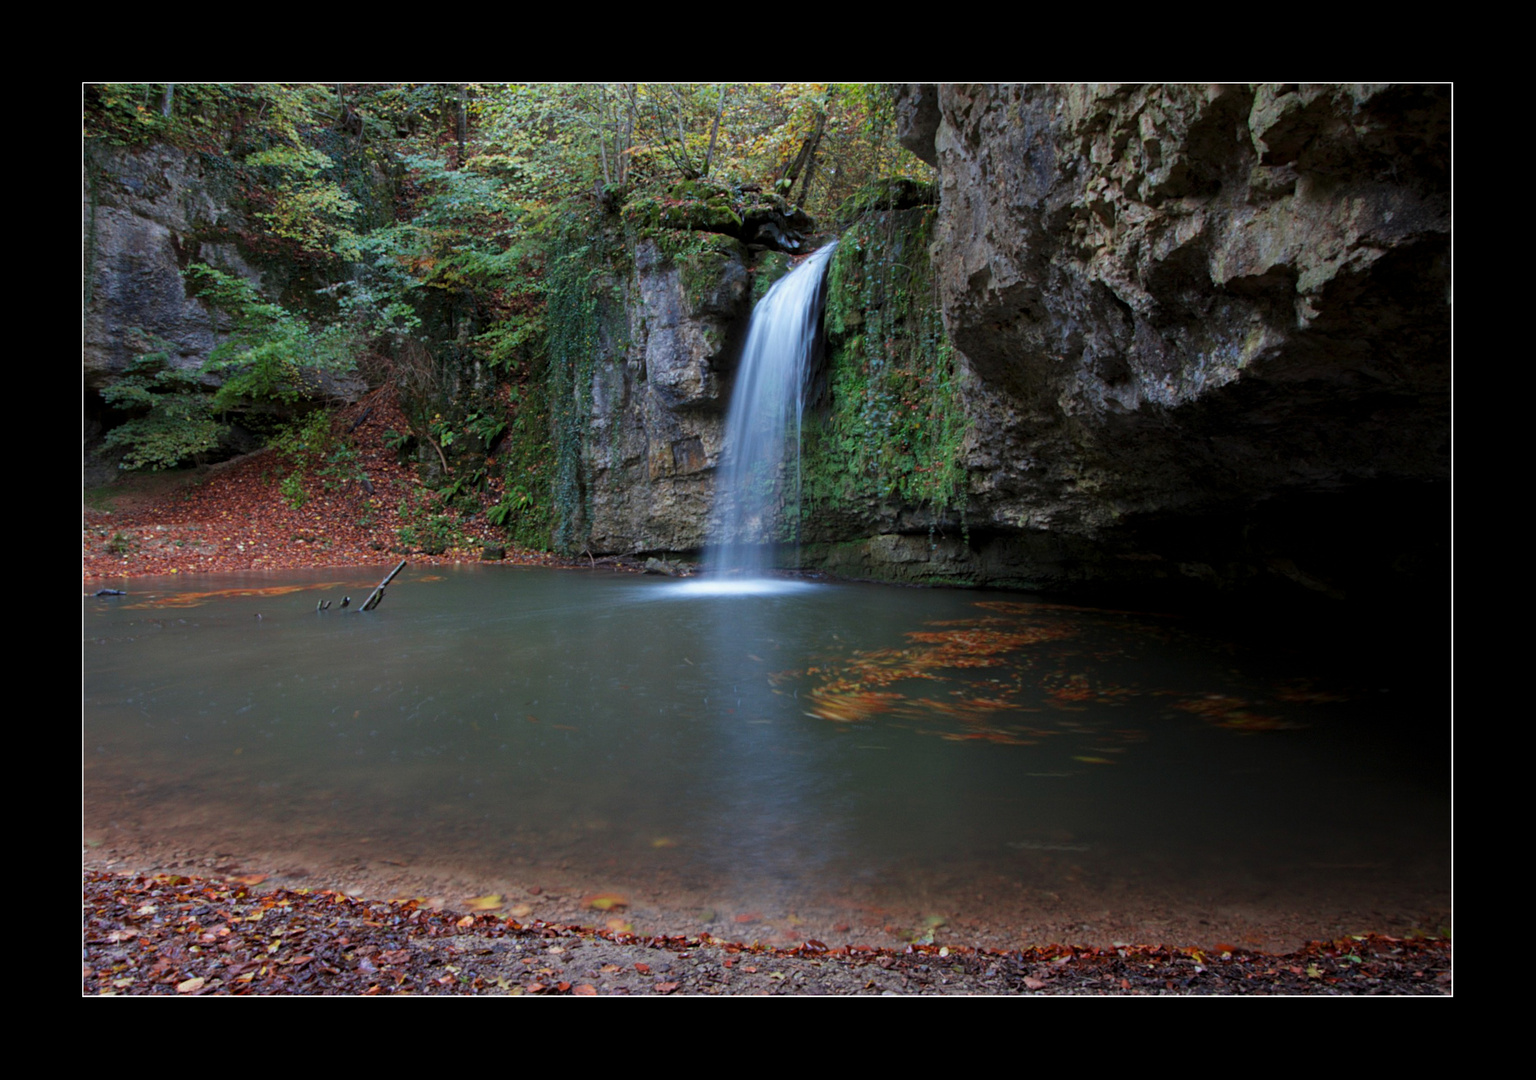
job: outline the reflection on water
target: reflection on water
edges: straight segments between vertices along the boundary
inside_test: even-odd
[[[1176,922],[1180,906],[1316,908],[1319,921],[1374,912],[1388,921],[1448,906],[1448,769],[1413,740],[1438,700],[1319,680],[1306,671],[1256,666],[1163,616],[1037,604],[1015,594],[805,584],[747,597],[654,578],[507,568],[467,568],[428,575],[407,570],[375,613],[315,612],[316,601],[367,591],[373,572],[135,580],[128,598],[85,601],[84,772],[87,833],[111,838],[114,829],[194,833],[219,850],[333,849],[387,865],[445,867],[469,880],[517,883],[555,874],[577,889],[614,888],[655,903],[787,913],[868,911],[873,924],[936,909],[946,921],[1025,932],[1042,910],[1071,901],[1107,925],[1121,909]]]

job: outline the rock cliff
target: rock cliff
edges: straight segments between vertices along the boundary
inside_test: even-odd
[[[641,240],[635,248],[632,273],[616,284],[616,311],[604,322],[615,330],[601,335],[591,370],[591,410],[583,451],[585,544],[594,554],[698,550],[704,545],[728,401],[730,369],[748,321],[752,299],[746,248],[734,239],[712,236],[703,249],[675,258],[663,253],[654,240]]]
[[[1048,585],[1102,579],[1195,578],[1217,586],[1263,583],[1333,595],[1438,573],[1447,565],[1450,404],[1450,90],[1442,86],[985,86],[908,87],[899,112],[903,142],[941,171],[941,200],[932,253],[946,328],[965,374],[963,399],[972,427],[962,452],[969,477],[968,544],[932,546],[934,575]],[[878,569],[911,540],[884,535],[841,557],[846,567]],[[923,559],[905,557],[903,576],[924,576]]]
[[[86,157],[83,189],[84,283],[83,367],[86,390],[98,390],[125,369],[143,348],[148,334],[170,343],[173,365],[185,369],[199,368],[217,342],[216,327],[208,309],[188,295],[180,272],[194,259],[255,279],[259,277],[230,240],[244,224],[240,215],[205,174],[196,155],[168,146],[154,146],[140,150],[98,151]]]

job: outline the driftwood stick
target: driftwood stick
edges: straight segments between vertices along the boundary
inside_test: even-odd
[[[385,588],[407,564],[407,560],[402,560],[380,583],[365,601],[360,610],[367,611],[374,609],[383,598]]]

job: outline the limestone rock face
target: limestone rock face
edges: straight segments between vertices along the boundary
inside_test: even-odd
[[[746,249],[734,241],[720,242],[702,254],[676,260],[664,255],[651,240],[637,245],[632,276],[622,284],[624,333],[608,336],[593,367],[591,419],[584,449],[590,550],[595,554],[699,550],[704,546],[734,362],[750,314],[751,292]]]
[[[940,211],[933,249],[946,328],[968,374],[970,531],[1020,554],[1005,579],[1043,582],[1115,574],[1116,558],[1128,574],[1162,573],[1227,582],[1260,573],[1299,582],[1282,564],[1329,590],[1330,573],[1347,574],[1326,534],[1347,528],[1356,564],[1432,558],[1423,550],[1377,549],[1401,520],[1428,520],[1439,544],[1448,524],[1450,303],[1450,90],[1443,86],[946,86],[908,88],[898,111],[902,140],[941,169]],[[1049,531],[1063,556],[1045,567],[1029,535]]]
[[[187,296],[180,270],[195,260],[259,281],[259,275],[227,240],[241,225],[239,213],[220,197],[193,155],[173,147],[157,146],[141,150],[104,153],[87,162],[83,196],[83,234],[85,238],[84,375],[86,389],[99,390],[122,372],[143,349],[145,333],[166,340],[172,347],[172,363],[185,370],[199,367],[217,342],[217,328],[207,308]]]

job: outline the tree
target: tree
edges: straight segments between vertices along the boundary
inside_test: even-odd
[[[170,362],[170,344],[141,335],[147,347],[155,350],[138,355],[121,378],[103,391],[103,398],[111,407],[134,414],[128,420],[109,431],[103,442],[104,449],[123,453],[118,466],[125,470],[161,470],[192,462],[201,463],[203,456],[218,447],[221,428],[211,416],[210,398],[194,372],[176,369]]]

